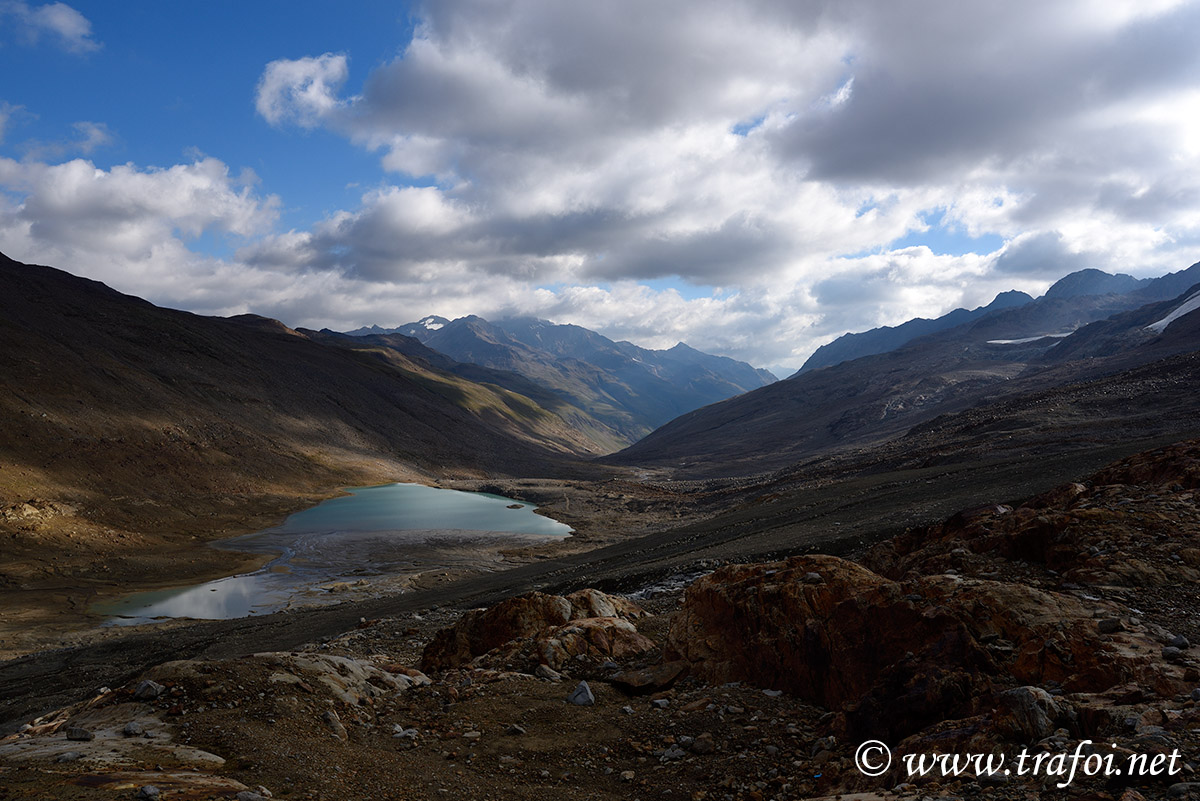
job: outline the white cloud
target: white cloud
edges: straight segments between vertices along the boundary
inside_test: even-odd
[[[0,191],[21,198],[0,208],[0,237],[9,256],[78,270],[127,291],[160,298],[167,292],[176,300],[189,295],[197,284],[192,280],[180,282],[179,269],[205,260],[188,251],[187,242],[203,234],[240,238],[263,233],[274,222],[278,200],[272,197],[262,198],[253,193],[247,176],[231,176],[226,166],[214,158],[164,169],[140,169],[127,163],[105,171],[80,158],[57,165],[0,158]]]
[[[8,162],[10,205],[1,217],[30,253],[61,253],[64,267],[100,259],[108,276],[144,276],[148,289],[125,277],[123,287],[207,312],[256,311],[298,325],[344,327],[405,322],[428,314],[536,314],[662,347],[679,340],[763,364],[799,364],[814,347],[842,333],[983,304],[1004,289],[1040,290],[1080,265],[1144,275],[1180,269],[1200,257],[1200,56],[1190,35],[1200,24],[1197,0],[1014,0],[1010,3],[722,2],[715,0],[621,0],[584,4],[534,0],[446,0],[424,7],[413,40],[351,87],[347,53],[267,63],[254,96],[258,114],[272,126],[324,127],[378,156],[383,180],[355,203],[302,229],[271,230],[275,200],[257,195],[211,159],[162,171]],[[988,241],[987,252],[948,255],[938,248],[939,230],[926,231],[927,248],[892,244],[941,215],[942,226]],[[189,254],[190,238],[213,230],[236,236],[236,254],[223,263]],[[666,284],[716,289],[711,297],[688,298]]]
[[[93,38],[91,22],[73,7],[61,2],[32,6],[22,0],[10,0],[0,5],[0,19],[6,16],[14,20],[17,32],[31,44],[36,43],[44,36],[48,36],[59,45],[68,51],[81,54],[101,49],[101,43]]]
[[[273,125],[292,122],[303,127],[314,127],[338,109],[343,104],[337,98],[338,90],[348,77],[348,65],[345,55],[326,53],[318,57],[307,57],[295,60],[282,59],[270,62],[266,67],[257,87],[256,109],[261,116]]]

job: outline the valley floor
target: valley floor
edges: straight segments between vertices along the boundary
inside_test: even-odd
[[[423,592],[259,620],[183,626],[0,665],[8,718],[27,720],[24,731],[0,741],[0,799],[76,799],[129,797],[151,784],[167,798],[433,799],[681,798],[688,799],[1074,798],[1113,801],[1196,797],[1200,786],[1200,608],[1200,444],[1153,450],[1015,505],[1006,496],[896,537],[833,543],[847,558],[811,555],[776,564],[722,569],[682,593],[683,578],[634,595],[646,615],[592,593],[583,619],[557,628],[539,618],[557,602],[511,599],[513,613],[463,614],[460,608],[494,604],[519,590],[571,587],[572,563],[602,565],[594,574],[606,587],[659,574],[652,549],[642,564],[613,558],[613,549],[534,563],[503,574],[432,586]],[[1059,789],[1059,778],[949,777],[863,776],[854,766],[855,749],[870,726],[880,726],[899,753],[1029,749],[1036,753],[1068,753],[1090,739],[1105,753],[1181,753],[1175,775],[1106,781],[1081,777]],[[842,703],[838,690],[805,683],[805,638],[789,627],[825,626],[827,670],[867,689],[860,702]],[[957,614],[976,657],[954,657],[941,634],[912,621],[944,619]],[[512,639],[476,659],[454,655],[499,631]],[[596,703],[580,707],[566,702],[580,678],[588,681]],[[732,627],[711,615],[726,604],[744,625]],[[852,632],[856,603],[868,604],[864,631]],[[861,717],[871,703],[884,703],[878,721]],[[71,686],[51,681],[45,670],[55,664]],[[876,637],[869,656],[860,652],[860,636]],[[965,680],[968,694],[937,695]],[[766,665],[777,657],[789,669],[771,674]],[[886,678],[907,670],[908,686]],[[446,633],[457,621],[467,638]]]

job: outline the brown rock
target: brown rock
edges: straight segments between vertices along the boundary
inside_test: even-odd
[[[533,638],[546,638],[569,622],[599,617],[618,622],[645,613],[631,602],[588,588],[564,597],[535,592],[505,600],[489,608],[467,611],[454,626],[440,630],[424,650],[420,666],[422,671],[439,670],[461,666],[484,654],[512,643]],[[571,635],[595,646],[599,652],[613,647],[635,648],[641,643],[615,623],[585,625]],[[599,616],[595,612],[607,612],[611,614]]]
[[[610,683],[626,692],[634,694],[653,692],[668,688],[687,671],[689,664],[686,660],[676,660],[645,668],[617,673],[608,679]]]
[[[716,683],[739,680],[763,687],[785,690],[832,709],[845,711],[852,733],[898,738],[941,720],[967,717],[991,710],[998,690],[1015,682],[1031,686],[1054,680],[1070,692],[1094,692],[1133,681],[1169,697],[1183,687],[1177,672],[1151,654],[1153,643],[1143,634],[1122,631],[1101,641],[1095,629],[1095,604],[1086,605],[1071,596],[1045,592],[1027,586],[935,575],[904,582],[891,581],[851,562],[829,556],[807,556],[769,564],[727,567],[700,579],[689,588],[668,636],[668,657],[686,661],[700,678]],[[823,584],[805,584],[802,579],[810,571],[822,574]],[[1010,730],[1024,734],[1028,726],[1014,725]]]
[[[655,643],[637,632],[636,628],[628,621],[613,617],[597,617],[576,620],[553,629],[544,636],[536,638],[536,644],[541,663],[560,670],[574,657],[582,654],[598,660],[606,658],[619,659],[640,654],[655,649]]]

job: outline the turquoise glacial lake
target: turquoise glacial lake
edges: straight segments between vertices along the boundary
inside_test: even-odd
[[[564,524],[534,513],[537,507],[500,496],[400,483],[348,489],[349,495],[332,499],[288,517],[280,526],[213,544],[220,549],[274,555],[260,570],[187,587],[142,592],[94,605],[91,611],[109,617],[112,625],[127,625],[169,618],[224,619],[267,613],[308,604],[344,600],[347,592],[364,591],[417,574],[432,570],[464,568],[485,569],[498,563],[497,549],[567,537],[573,531]]]

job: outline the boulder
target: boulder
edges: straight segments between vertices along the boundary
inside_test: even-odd
[[[653,644],[640,635],[628,621],[645,613],[640,608],[626,600],[588,589],[564,597],[536,592],[507,599],[489,608],[467,611],[454,625],[439,631],[425,649],[421,661],[421,670],[430,671],[460,667],[492,651],[508,646],[508,650],[520,650],[519,644],[537,639],[543,645],[538,661],[557,668],[575,654],[586,652],[609,656],[638,652]]]
[[[1121,684],[1136,683],[1169,697],[1184,689],[1181,670],[1162,663],[1149,635],[1130,631],[1100,636],[1093,618],[1098,605],[1109,616],[1125,611],[1114,605],[1086,604],[1074,597],[1021,585],[940,575],[900,582],[887,579],[857,564],[833,556],[814,555],[768,564],[725,567],[692,583],[669,633],[666,658],[687,661],[693,674],[712,683],[743,681],[759,687],[784,690],[844,714],[855,736],[898,739],[939,721],[975,716],[993,710],[999,693],[1014,685],[1036,685],[1054,682],[1069,692],[1096,692]],[[1011,735],[1026,738],[1040,720],[1014,705],[1007,713]],[[815,571],[824,578],[821,584],[806,583],[804,576]],[[1046,708],[1046,719],[1059,719]]]

